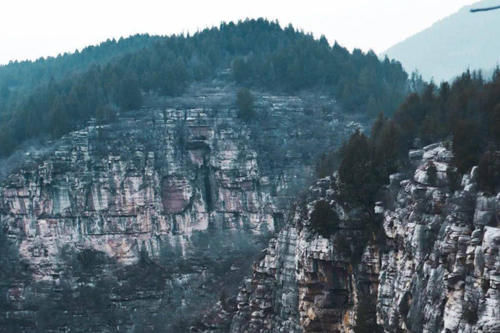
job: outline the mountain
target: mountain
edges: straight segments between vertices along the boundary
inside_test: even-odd
[[[384,54],[400,61],[408,72],[418,70],[425,80],[433,79],[437,82],[452,79],[467,69],[474,70],[484,70],[489,74],[500,63],[500,40],[497,35],[500,30],[500,10],[486,12],[470,13],[471,8],[489,7],[500,3],[494,0],[485,0],[463,8],[456,13],[437,22],[430,27],[389,48]]]
[[[142,40],[137,50],[128,51],[123,41],[111,44],[114,56],[106,56],[105,44],[95,50],[39,62],[11,63],[0,71],[2,99],[0,134],[0,172],[0,332],[185,332],[220,300],[233,295],[270,237],[285,224],[291,200],[315,177],[316,162],[323,152],[339,149],[341,142],[357,129],[364,128],[377,111],[394,109],[407,92],[407,75],[398,62],[380,61],[374,53],[350,52],[335,44],[265,20],[250,20],[237,23],[226,23],[191,36],[174,36]],[[250,88],[251,117],[241,119],[236,100],[242,87]],[[39,141],[34,149],[30,138]]]
[[[78,70],[78,65],[57,79],[25,85],[22,94],[14,97],[2,111],[6,120],[0,127],[0,142],[4,158],[0,160],[0,333],[67,332],[177,332],[181,333],[266,332],[495,332],[499,331],[500,189],[500,70],[488,82],[467,71],[451,84],[422,83],[420,90],[409,94],[407,76],[398,62],[378,59],[373,53],[350,52],[337,45],[264,20],[248,20],[202,31],[194,36],[167,36],[144,47]],[[9,95],[18,89],[9,83],[4,91]]]
[[[342,148],[342,160],[337,172],[318,180],[304,193],[297,198],[284,228],[270,240],[268,248],[254,265],[252,275],[244,281],[233,303],[225,301],[204,316],[205,327],[217,327],[217,320],[223,319],[232,332],[263,332],[268,331],[302,333],[343,332],[497,332],[500,328],[500,319],[496,310],[500,305],[499,279],[500,217],[500,138],[497,134],[500,128],[500,76],[497,71],[492,81],[485,81],[466,72],[451,84],[445,83],[438,90],[433,83],[425,83],[423,92],[410,94],[391,120],[380,116],[373,125],[370,138],[356,131]],[[435,138],[449,138],[443,142],[430,143]],[[211,328],[202,332],[218,332]]]
[[[386,60],[380,61],[373,52],[363,53],[357,50],[352,53],[337,44],[331,46],[325,38],[318,40],[290,26],[284,29],[277,23],[260,19],[226,23],[190,36],[177,35],[159,38],[142,38],[154,42],[133,52],[120,51],[128,45],[124,42],[118,43],[113,54],[122,54],[115,57],[106,57],[96,62],[89,59],[106,45],[99,46],[95,51],[83,53],[81,57],[72,54],[67,58],[82,63],[81,70],[64,71],[67,64],[64,57],[36,66],[30,62],[8,65],[0,71],[0,156],[7,156],[24,142],[31,139],[57,138],[81,127],[92,118],[111,118],[118,112],[124,112],[139,108],[146,96],[179,96],[193,83],[212,80],[225,73],[226,82],[288,93],[296,93],[302,90],[312,89],[321,90],[337,99],[347,112],[356,112],[372,116],[382,111],[389,113],[402,101],[408,89],[407,76],[398,62]],[[53,80],[46,74],[40,81],[36,72],[32,74],[31,67],[39,67],[45,72],[67,73],[54,76]]]

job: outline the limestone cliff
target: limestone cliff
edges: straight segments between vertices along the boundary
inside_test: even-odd
[[[500,332],[500,228],[500,195],[492,196],[477,191],[475,169],[460,182],[454,181],[454,171],[450,164],[452,156],[444,144],[436,144],[409,153],[415,168],[410,177],[400,174],[392,175],[380,201],[375,208],[376,216],[370,216],[340,201],[335,177],[324,178],[312,186],[304,198],[297,204],[289,224],[271,241],[262,258],[254,264],[253,272],[240,289],[230,332],[362,332],[366,331],[405,332]],[[311,220],[319,201],[326,201],[338,217],[337,228],[330,237],[323,237],[311,228]],[[436,168],[436,175],[430,175],[427,171],[432,162]]]
[[[21,164],[0,185],[0,219],[2,230],[0,245],[5,253],[2,265],[17,267],[1,276],[0,332],[79,332],[186,331],[199,316],[199,312],[214,305],[218,298],[233,293],[267,239],[284,222],[288,198],[314,174],[311,162],[317,154],[337,145],[357,125],[338,116],[335,101],[316,95],[298,96],[278,96],[256,93],[257,119],[246,124],[237,118],[234,104],[235,88],[212,84],[207,86],[195,86],[183,97],[165,100],[152,99],[146,108],[120,115],[115,123],[104,125],[90,123],[88,127],[71,133],[43,151],[26,153]]]
[[[441,144],[428,146],[424,150],[411,152],[412,157],[420,156],[419,166],[412,179],[396,182],[397,176],[392,180],[396,195],[393,199],[394,206],[384,212],[384,229],[389,245],[382,257],[377,307],[378,321],[388,330],[402,329],[414,332],[500,332],[500,228],[500,195],[493,196],[478,192],[476,181],[476,168],[462,179],[461,184],[451,184],[453,177],[449,178],[451,153]],[[431,162],[436,166],[437,176],[434,181],[426,172]]]

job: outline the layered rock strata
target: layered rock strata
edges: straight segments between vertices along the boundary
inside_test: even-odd
[[[121,332],[159,330],[180,332],[187,330],[199,312],[217,301],[220,294],[233,292],[267,239],[285,220],[287,202],[293,191],[312,178],[311,156],[336,144],[356,126],[336,117],[335,101],[317,96],[278,96],[256,93],[257,118],[247,124],[239,119],[234,104],[236,89],[211,85],[193,88],[183,97],[161,101],[155,98],[145,108],[120,115],[116,123],[105,125],[91,123],[86,128],[71,133],[42,152],[26,153],[21,164],[0,185],[0,220],[3,232],[1,245],[7,253],[7,261],[22,269],[8,272],[0,285],[3,296],[0,306],[0,331],[32,332],[49,331],[84,331]],[[304,156],[303,146],[322,141],[325,146],[317,145]],[[317,126],[324,126],[326,131],[311,133]],[[312,122],[303,122],[312,114],[318,117]],[[290,123],[296,124],[291,131]]]
[[[455,170],[451,166],[452,155],[445,144],[435,144],[409,154],[415,169],[411,177],[400,174],[391,175],[389,184],[385,189],[383,199],[375,208],[376,217],[363,215],[359,210],[347,206],[338,199],[337,179],[331,177],[319,180],[297,206],[287,227],[272,239],[261,260],[256,262],[251,277],[246,280],[238,295],[230,332],[349,332],[366,330],[392,332],[500,332],[500,292],[499,288],[500,268],[500,196],[479,192],[476,183],[476,167],[458,183],[454,179]],[[338,217],[337,227],[330,237],[321,236],[310,224],[318,201],[325,201]],[[432,163],[435,167],[436,174],[427,172]]]

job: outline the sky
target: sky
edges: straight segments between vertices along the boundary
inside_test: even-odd
[[[195,0],[24,0],[2,0],[0,7],[0,64],[5,64],[12,60],[35,59],[44,56],[54,56],[60,53],[69,52],[113,38],[139,33],[144,33],[164,35],[175,33],[195,32],[206,27],[217,25],[222,21],[235,21],[246,18],[264,17],[272,20],[277,19],[284,26],[290,23],[306,32],[311,32],[317,37],[325,35],[331,43],[335,41],[351,50],[356,47],[366,51],[371,49],[379,54],[396,43],[428,27],[438,20],[454,13],[464,6],[476,2],[464,0],[310,0],[306,1],[286,0]]]

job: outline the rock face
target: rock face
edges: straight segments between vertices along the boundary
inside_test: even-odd
[[[392,174],[373,213],[347,204],[340,198],[336,177],[321,178],[289,210],[288,203],[313,176],[312,162],[322,152],[334,147],[360,124],[339,116],[334,101],[310,94],[298,97],[256,94],[257,118],[247,123],[237,119],[234,104],[235,89],[212,86],[194,87],[188,95],[166,101],[151,100],[147,108],[120,116],[117,122],[109,125],[91,125],[72,133],[40,153],[26,154],[24,163],[0,183],[0,332],[351,332],[367,331],[450,332],[500,332],[500,196],[478,192],[475,169],[459,181],[450,165],[452,155],[444,144],[439,143],[408,153],[415,170],[408,174]],[[321,234],[315,231],[326,217],[331,228]],[[251,273],[247,270],[255,260]]]
[[[262,259],[254,265],[254,271],[251,278],[246,281],[237,298],[237,309],[232,321],[231,332],[325,332],[352,331],[360,304],[363,302],[364,320],[374,322],[375,314],[375,303],[367,303],[366,300],[375,299],[377,294],[380,255],[378,247],[371,245],[360,248],[353,245],[358,239],[365,239],[364,223],[370,218],[365,212],[348,210],[341,205],[337,193],[335,178],[325,178],[316,183],[296,207],[291,218],[292,223],[282,230],[271,242]],[[327,202],[331,210],[336,212],[338,219],[336,230],[332,236],[328,237],[321,236],[313,231],[311,225],[312,216],[317,209],[316,202]],[[372,318],[365,316],[371,312]]]
[[[210,87],[194,87],[190,94],[120,116],[116,123],[109,125],[92,124],[63,138],[42,154],[27,154],[23,165],[5,179],[0,188],[0,220],[4,237],[0,244],[9,254],[4,261],[21,268],[6,275],[1,283],[0,331],[11,332],[71,331],[76,332],[186,331],[201,310],[211,306],[222,293],[231,293],[246,273],[246,269],[265,243],[261,242],[283,224],[289,195],[312,177],[314,156],[339,143],[352,129],[335,116],[335,102],[320,96],[299,97],[256,94],[258,118],[247,124],[237,119],[233,101],[236,90]],[[214,329],[223,329],[224,323],[212,322]]]
[[[458,184],[454,181],[453,170],[450,166],[452,155],[444,144],[435,144],[409,154],[416,169],[409,180],[402,174],[392,175],[384,193],[385,200],[377,203],[375,218],[346,206],[337,198],[336,178],[325,178],[316,183],[296,207],[288,225],[271,241],[262,258],[254,264],[253,272],[240,289],[230,332],[345,332],[382,330],[388,332],[500,332],[500,292],[499,288],[500,268],[500,195],[489,196],[476,190],[475,169]],[[337,228],[330,237],[324,237],[312,231],[311,221],[319,201],[325,201],[338,217]],[[435,174],[427,171],[432,163],[435,167]]]
[[[411,331],[442,332],[500,332],[500,286],[498,282],[500,275],[500,231],[499,227],[500,207],[500,196],[488,196],[476,190],[475,169],[457,185],[458,189],[452,193],[447,175],[451,155],[441,144],[427,147],[413,181],[405,180],[395,185],[394,208],[384,213],[384,229],[389,245],[382,258],[377,310],[379,322],[388,330],[402,329]],[[422,175],[430,163],[436,164],[437,176],[434,181]]]

